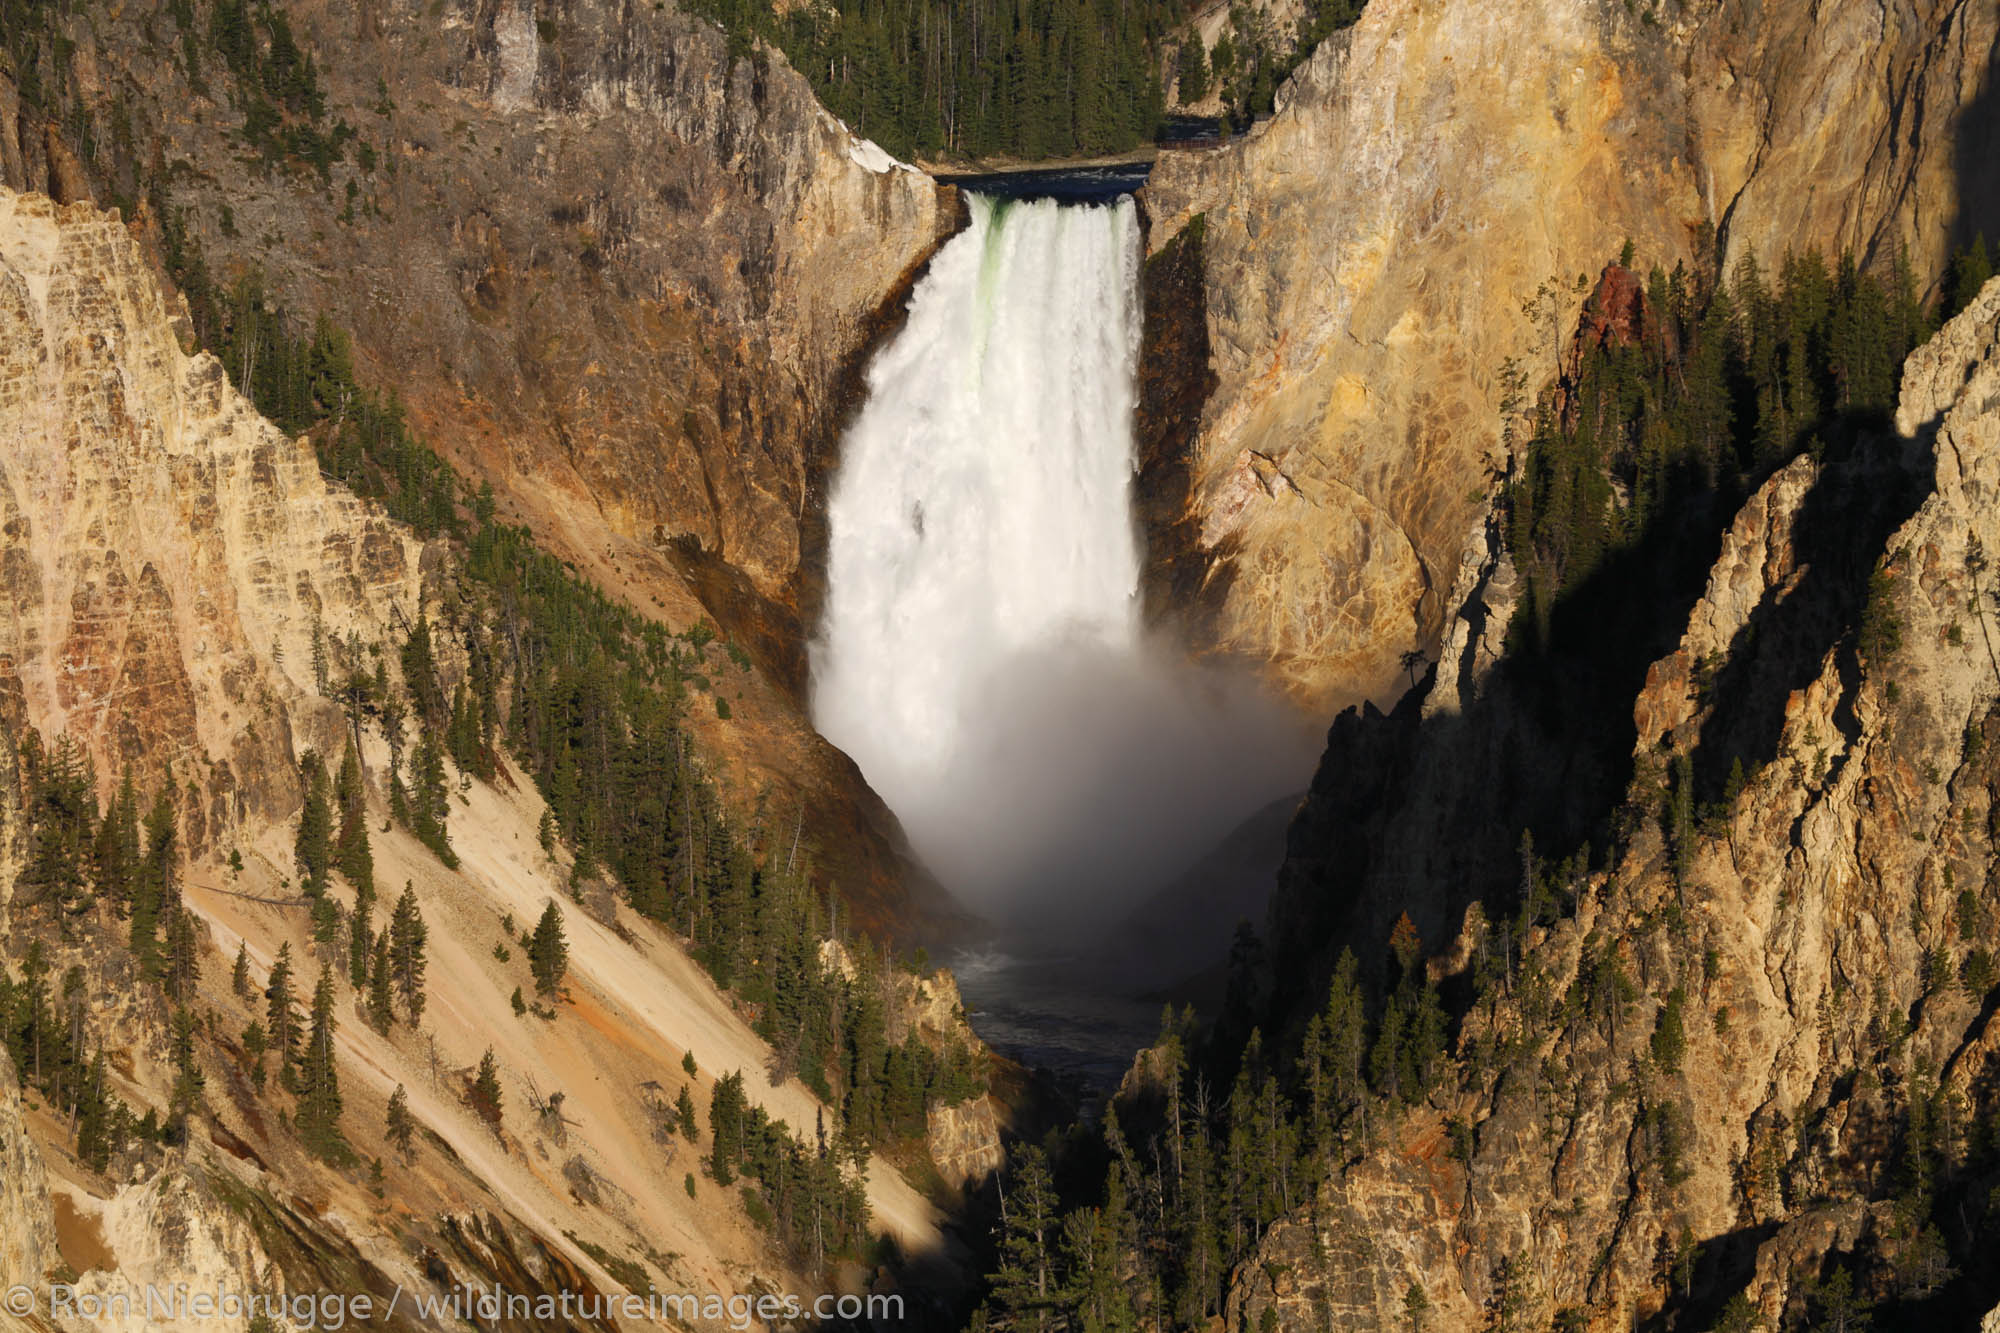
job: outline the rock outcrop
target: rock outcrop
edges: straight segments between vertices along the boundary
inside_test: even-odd
[[[999,1170],[1004,1161],[999,1120],[992,1097],[985,1094],[955,1106],[934,1106],[927,1114],[926,1151],[942,1177],[955,1188],[976,1185]]]
[[[295,312],[324,312],[354,332],[360,353],[422,413],[432,435],[541,517],[581,521],[647,544],[686,538],[773,595],[798,568],[808,438],[869,318],[953,220],[934,183],[846,131],[775,52],[737,53],[715,27],[669,8],[571,0],[561,5],[383,2],[363,8],[305,0],[283,8],[325,87],[328,119],[344,118],[355,137],[325,181],[294,163],[246,171],[242,124],[220,67],[195,80],[128,15],[76,28],[70,64],[85,115],[107,114],[128,83],[146,78],[149,96],[126,105],[128,139],[180,168],[162,186],[219,270],[254,265]],[[54,173],[34,153],[61,136],[9,153],[5,185],[47,190]],[[95,179],[113,188],[128,165],[144,181],[154,163],[121,163],[93,125]],[[8,105],[19,139],[34,121]]]
[[[147,788],[166,778],[192,795],[181,807],[188,844],[199,851],[247,818],[278,819],[297,806],[296,758],[308,747],[337,754],[345,729],[344,715],[315,679],[315,666],[350,643],[389,643],[392,625],[419,612],[424,550],[403,527],[322,480],[311,444],[276,430],[238,395],[213,357],[183,353],[151,270],[120,220],[93,208],[0,189],[0,694],[20,700],[19,719],[52,744],[62,735],[81,745],[105,783],[129,767]]]
[[[1644,263],[1714,263],[1701,238],[1715,228],[1725,264],[1814,246],[1887,269],[1905,251],[1918,274],[1936,276],[1952,241],[2000,224],[2000,196],[1982,163],[1995,127],[1995,8],[1966,0],[1866,0],[1788,9],[1738,0],[1698,0],[1643,6],[1560,0],[1503,8],[1467,0],[1373,0],[1357,25],[1327,41],[1281,91],[1276,116],[1218,152],[1164,154],[1145,191],[1155,248],[1169,244],[1191,218],[1204,218],[1208,329],[1217,379],[1193,457],[1192,503],[1213,580],[1227,588],[1206,645],[1267,658],[1292,692],[1314,704],[1395,697],[1402,651],[1437,645],[1469,525],[1510,463],[1500,443],[1508,357],[1538,382],[1555,368],[1558,304],[1630,239]]]
[[[1359,894],[1380,902],[1370,922],[1407,909],[1431,939],[1447,909],[1459,938],[1431,961],[1432,976],[1451,984],[1483,957],[1500,967],[1466,1016],[1457,1044],[1461,1076],[1364,1148],[1235,1275],[1230,1327],[1392,1327],[1416,1289],[1435,1327],[1471,1327],[1502,1306],[1534,1328],[1571,1311],[1581,1327],[1622,1328],[1659,1315],[1703,1328],[1671,1274],[1683,1263],[1710,1288],[1739,1289],[1769,1326],[1804,1310],[1814,1283],[1859,1251],[1900,1297],[1937,1289],[1943,1252],[1896,1198],[1923,1161],[1961,1162],[1948,1129],[1938,1149],[1923,1146],[1923,1116],[1989,1115],[2000,1047],[1986,966],[2000,937],[1992,896],[2000,823],[2000,673],[1990,560],[2000,521],[2000,280],[1907,363],[1895,438],[1840,463],[1801,459],[1773,475],[1738,513],[1678,648],[1654,666],[1636,702],[1638,744],[1620,851],[1606,870],[1557,869],[1551,891],[1572,906],[1519,938],[1450,897],[1451,867],[1437,860],[1416,876],[1396,850],[1459,837],[1446,754],[1484,775],[1502,701],[1465,690],[1463,669],[1440,670],[1424,720],[1346,719],[1348,752],[1383,744],[1396,799],[1370,802],[1325,773],[1294,836],[1294,855],[1339,823]],[[1675,777],[1730,755],[1749,760],[1706,813],[1674,814]],[[1467,573],[1458,621],[1484,615],[1489,576]],[[1476,661],[1477,627],[1456,622],[1446,638]],[[1416,758],[1397,751],[1396,728],[1420,728]],[[1881,505],[1906,490],[1922,503]]]
[[[11,1059],[0,1049],[0,1287],[39,1284],[54,1258],[52,1250],[53,1229],[44,1163],[24,1121],[19,1087]]]
[[[254,1294],[275,1305],[286,1298],[285,1281],[245,1217],[219,1200],[206,1175],[176,1162],[146,1179],[123,1185],[107,1201],[88,1200],[86,1213],[68,1198],[72,1229],[88,1229],[90,1246],[101,1247],[99,1259],[109,1266],[75,1275],[69,1298],[77,1308],[101,1311],[101,1317],[57,1319],[58,1326],[80,1330],[93,1327],[133,1333],[150,1328],[194,1333],[204,1321],[192,1310],[174,1319],[147,1312],[142,1298],[147,1289],[171,1293],[179,1282],[194,1292],[233,1294],[240,1301]],[[321,1292],[300,1292],[304,1301],[317,1302]],[[249,1327],[247,1318],[225,1324]]]

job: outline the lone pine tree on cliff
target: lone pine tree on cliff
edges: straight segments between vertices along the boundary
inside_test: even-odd
[[[425,1003],[424,979],[426,966],[427,929],[417,904],[413,884],[406,881],[406,886],[395,907],[389,928],[389,967],[410,1024],[414,1027],[419,1024]]]
[[[568,964],[568,958],[562,913],[552,899],[547,904],[530,939],[528,946],[529,961],[537,992],[552,997],[557,994]]]
[[[290,941],[281,943],[266,985],[267,1014],[265,1028],[269,1044],[279,1054],[281,1083],[291,1087],[299,1036],[300,1018],[292,985],[293,965]]]
[[[415,1128],[415,1121],[409,1109],[407,1094],[400,1082],[395,1089],[387,1105],[385,1120],[385,1135],[406,1162],[411,1159]]]

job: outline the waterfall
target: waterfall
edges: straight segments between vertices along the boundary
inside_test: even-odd
[[[826,614],[813,653],[813,714],[819,730],[847,752],[902,820],[916,849],[951,890],[994,919],[1101,921],[1196,855],[1236,817],[1298,784],[1297,746],[1275,789],[1259,752],[1276,742],[1271,713],[1237,706],[1238,693],[1150,644],[1138,611],[1140,547],[1131,512],[1137,367],[1141,328],[1138,221],[1130,199],[1090,207],[970,196],[971,224],[941,249],[912,297],[907,323],[870,365],[867,402],[847,437],[831,498]]]

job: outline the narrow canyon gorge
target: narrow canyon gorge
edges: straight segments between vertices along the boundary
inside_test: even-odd
[[[2000,279],[2000,5],[1993,0],[1386,0],[1174,5],[550,0],[0,0],[0,1287],[0,1326],[212,1328],[213,1318],[78,1315],[73,1304],[154,1283],[348,1296],[507,1290],[523,1308],[460,1320],[398,1303],[389,1328],[1572,1329],[2000,1328],[2000,591]]]

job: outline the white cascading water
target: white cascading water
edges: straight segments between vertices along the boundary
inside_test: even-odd
[[[942,882],[993,921],[1099,926],[1190,861],[1250,810],[1299,785],[1308,752],[1277,713],[1149,643],[1138,616],[1140,548],[1131,513],[1136,375],[1141,329],[1138,220],[1130,199],[1091,207],[970,196],[971,225],[941,249],[912,298],[906,325],[870,366],[868,403],[846,439],[831,504],[826,616],[813,655],[813,710],[819,730],[853,757]]]

